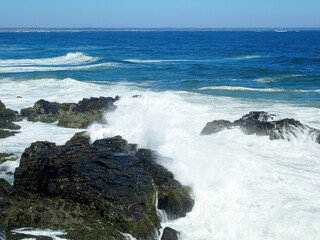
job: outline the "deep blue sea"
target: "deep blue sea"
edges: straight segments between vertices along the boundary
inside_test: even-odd
[[[0,78],[31,79],[53,78],[58,79],[71,78],[79,81],[110,82],[129,82],[152,89],[163,91],[167,90],[197,92],[201,94],[256,99],[268,99],[292,102],[319,107],[320,79],[320,31],[316,32],[44,32],[0,33]]]
[[[68,32],[0,32],[0,99],[7,107],[17,110],[32,106],[39,99],[61,102],[77,102],[83,98],[104,96],[121,97],[114,112],[105,114],[106,123],[95,123],[87,129],[91,140],[119,135],[140,147],[153,149],[169,159],[161,163],[171,171],[179,181],[191,187],[195,203],[194,210],[184,218],[173,221],[162,222],[162,226],[169,226],[181,232],[181,240],[286,240],[301,239],[318,240],[320,235],[320,145],[314,141],[315,136],[300,130],[284,139],[272,141],[266,136],[246,135],[238,128],[226,130],[210,136],[199,136],[201,131],[208,121],[223,119],[232,121],[251,111],[264,111],[274,114],[276,119],[293,118],[308,126],[320,129],[320,31],[277,31],[254,32],[232,31],[224,32],[178,31],[118,31],[103,32],[72,31]],[[63,144],[76,132],[82,130],[57,127],[56,123],[34,123],[24,120],[18,123],[22,127],[18,135],[0,140],[0,152],[11,152],[19,155],[34,141],[45,140]],[[6,162],[0,165],[0,176],[12,183],[14,177],[8,173],[13,172],[19,164],[19,160]],[[133,94],[141,97],[132,98]]]

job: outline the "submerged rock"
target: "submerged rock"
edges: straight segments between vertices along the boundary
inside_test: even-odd
[[[12,130],[17,130],[21,128],[20,126],[12,122],[15,121],[20,121],[21,119],[17,112],[13,110],[9,109],[7,109],[5,105],[0,101],[0,139],[2,138],[6,138],[12,136],[20,132],[14,131],[9,131]]]
[[[190,196],[190,190],[175,180],[172,173],[157,163],[158,154],[146,149],[137,150],[137,145],[129,144],[119,136],[98,140],[91,144],[82,139],[60,146],[50,142],[35,142],[22,154],[20,165],[15,172],[14,186],[0,184],[0,210],[0,221],[7,230],[28,226],[38,228],[62,229],[68,232],[67,237],[75,239],[126,239],[121,233],[129,233],[137,239],[153,239],[155,233],[160,227],[160,222],[155,205],[157,193],[159,197],[159,206],[167,211],[169,215],[176,217],[185,216],[186,212],[191,211],[193,206],[193,200]]]
[[[178,232],[175,230],[169,227],[166,227],[163,232],[162,237],[161,235],[161,240],[178,240],[179,236],[179,232]]]
[[[221,120],[210,122],[205,126],[200,135],[207,135],[212,134],[218,132],[227,128],[238,127],[246,134],[254,134],[262,136],[269,136],[270,140],[279,139],[287,139],[289,135],[297,137],[297,130],[301,132],[305,132],[310,135],[315,133],[316,137],[316,141],[320,144],[320,131],[316,129],[310,128],[309,126],[305,125],[294,119],[290,119],[288,118],[280,120],[274,120],[274,115],[261,111],[259,112],[251,112],[245,115],[241,118],[233,122],[233,123],[225,120]]]
[[[65,103],[49,102],[42,99],[36,102],[33,107],[27,108],[21,110],[21,115],[28,118],[26,120],[35,122],[40,121],[40,122],[51,123],[58,121],[58,126],[66,127],[71,128],[86,128],[94,122],[103,120],[103,112],[113,111],[117,108],[115,107],[114,102],[120,99],[118,96],[114,98],[108,97],[93,98],[87,99],[85,98],[77,103]]]

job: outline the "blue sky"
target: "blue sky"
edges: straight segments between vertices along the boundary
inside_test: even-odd
[[[220,28],[229,27],[320,27],[320,0],[0,0],[0,28],[9,27],[121,27],[205,27]]]

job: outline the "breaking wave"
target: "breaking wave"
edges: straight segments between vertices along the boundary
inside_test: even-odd
[[[187,62],[215,62],[220,61],[239,60],[246,60],[258,58],[259,58],[263,57],[259,55],[242,55],[244,56],[229,57],[217,59],[198,60],[196,59],[191,60],[189,59],[153,59],[149,60],[135,59],[127,59],[123,60],[124,62],[135,63],[168,63]]]
[[[50,58],[26,59],[1,59],[0,62],[0,67],[4,67],[23,66],[48,66],[67,65],[73,65],[88,64],[100,60],[100,58],[94,57],[92,57],[80,52],[73,52],[75,53],[70,52],[63,56],[54,57]]]

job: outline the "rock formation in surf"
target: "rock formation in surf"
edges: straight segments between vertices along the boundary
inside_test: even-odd
[[[42,99],[36,102],[33,107],[26,108],[21,110],[21,115],[29,121],[37,122],[38,121],[48,123],[52,123],[58,121],[58,126],[72,128],[82,128],[84,129],[94,122],[102,121],[103,117],[103,113],[113,111],[116,109],[114,102],[120,100],[119,95],[114,98],[110,97],[104,97],[96,98],[92,97],[89,99],[85,98],[77,103],[64,103],[50,102]]]
[[[239,127],[246,134],[255,134],[261,136],[269,136],[270,140],[281,139],[286,139],[288,135],[297,137],[297,130],[301,132],[314,136],[316,142],[320,143],[320,131],[303,124],[295,119],[289,118],[278,120],[274,120],[275,115],[274,115],[262,111],[258,112],[251,112],[245,115],[236,121],[232,122],[225,120],[216,120],[207,123],[200,133],[202,135],[208,135],[213,134],[226,129],[230,129],[234,127]]]
[[[11,240],[16,238],[10,231],[22,227],[47,228],[68,231],[67,238],[76,239],[125,239],[122,233],[129,233],[137,239],[153,239],[160,227],[160,221],[155,204],[157,199],[159,208],[164,209],[171,219],[184,216],[192,209],[194,202],[190,195],[190,189],[180,184],[169,171],[158,163],[161,157],[155,152],[145,149],[137,149],[137,145],[128,143],[119,136],[98,140],[90,144],[86,135],[82,133],[75,136],[63,146],[58,146],[51,142],[36,142],[24,151],[21,158],[20,165],[15,171],[13,187],[0,178],[0,222],[6,230],[7,235]]]
[[[4,105],[0,99],[0,139],[5,138],[12,136],[20,132],[14,130],[19,130],[21,127],[18,125],[13,122],[19,121],[21,120],[21,119],[16,111],[6,108],[5,103]]]

